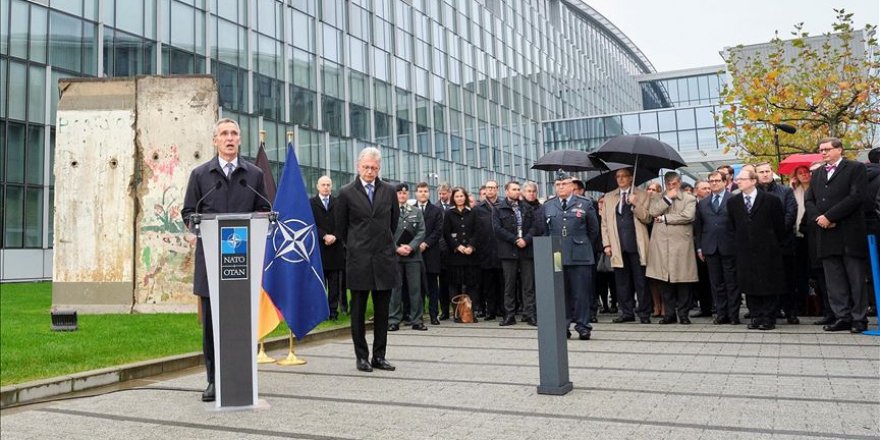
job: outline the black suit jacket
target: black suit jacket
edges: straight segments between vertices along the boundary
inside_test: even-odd
[[[345,264],[347,287],[352,290],[390,290],[400,285],[400,272],[394,269],[398,263],[393,235],[399,219],[399,207],[395,190],[391,185],[377,178],[374,182],[374,197],[372,205],[360,180],[356,178],[353,182],[342,187],[338,195],[336,211],[337,230],[346,247]]]
[[[821,258],[835,256],[867,257],[867,236],[863,210],[864,192],[867,184],[866,169],[864,164],[854,161],[843,159],[829,180],[825,167],[818,168],[812,175],[810,187],[805,194],[805,211],[812,214],[808,221],[814,221],[820,215],[824,215],[831,223],[836,223],[836,227],[828,229],[820,228],[817,232],[817,256]]]
[[[196,212],[205,214],[214,213],[245,213],[271,210],[269,203],[259,197],[252,191],[239,183],[243,180],[265,198],[266,192],[263,181],[263,173],[259,168],[239,157],[237,166],[227,179],[215,155],[212,159],[195,168],[190,175],[184,200],[184,206],[181,212],[182,218],[190,225],[190,216]],[[199,237],[196,244],[193,285],[193,294],[204,297],[209,297],[207,274],[201,240]],[[204,200],[196,207],[197,202],[205,196]],[[219,188],[210,193],[219,184]]]
[[[344,270],[345,266],[344,243],[337,232],[337,227],[334,214],[335,214],[336,197],[329,196],[328,209],[325,209],[322,200],[318,194],[310,199],[310,204],[315,219],[315,223],[318,230],[323,269],[326,271]],[[325,245],[323,237],[328,234],[336,236],[337,240],[330,246]]]
[[[727,204],[733,195],[729,191],[725,191],[720,203],[719,209],[716,213],[712,203],[714,193],[698,202],[694,227],[694,236],[696,249],[702,251],[704,256],[718,254],[724,256],[733,256],[735,252],[734,232],[729,220]]]
[[[750,213],[746,209],[742,192],[729,199],[727,206],[729,219],[734,231],[736,246],[737,280],[739,289],[746,294],[762,296],[779,295],[784,293],[784,271],[782,241],[785,235],[784,214],[783,206],[779,198],[758,190]]]
[[[538,219],[535,215],[534,209],[527,203],[520,201],[519,205],[522,219],[521,229],[522,235],[519,237],[517,227],[516,215],[506,196],[500,203],[493,218],[493,225],[497,242],[497,249],[498,257],[503,260],[508,259],[533,258],[532,240],[537,233],[536,223],[538,223]],[[522,238],[526,241],[527,246],[521,249],[514,244],[518,238]]]
[[[425,237],[424,242],[428,247],[422,254],[423,261],[425,266],[426,272],[433,274],[440,274],[442,267],[442,246],[443,240],[443,214],[442,209],[427,201],[423,215],[425,224]]]

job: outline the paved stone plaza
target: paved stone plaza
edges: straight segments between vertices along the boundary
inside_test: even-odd
[[[694,326],[597,323],[592,341],[569,341],[570,375],[575,389],[566,396],[538,395],[537,332],[529,326],[499,327],[495,321],[468,325],[445,323],[424,333],[406,329],[389,335],[388,359],[397,366],[397,372],[357,372],[351,342],[343,338],[304,345],[297,353],[310,362],[303,367],[260,366],[260,388],[269,408],[237,412],[215,412],[198,399],[205,382],[202,369],[138,384],[166,390],[125,390],[100,396],[30,406],[4,411],[0,420],[3,439],[129,439],[152,438],[199,439],[285,438],[326,439],[729,439],[880,438],[880,337],[823,332],[816,325],[781,326],[769,332],[747,331],[744,326],[714,326],[704,319],[696,319]]]

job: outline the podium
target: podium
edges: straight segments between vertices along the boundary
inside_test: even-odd
[[[573,389],[573,385],[569,378],[569,371],[566,330],[568,326],[565,310],[565,297],[560,237],[534,237],[533,242],[537,312],[538,323],[538,339],[540,383],[537,389],[538,394],[565,395]]]
[[[216,408],[232,408],[253,407],[257,405],[258,386],[257,375],[257,324],[262,276],[262,271],[270,213],[238,213],[234,214],[201,214],[200,233],[205,259],[210,297],[214,340]]]

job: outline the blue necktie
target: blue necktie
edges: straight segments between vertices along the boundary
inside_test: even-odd
[[[322,198],[322,200],[325,210],[328,210],[329,206],[329,198]]]
[[[719,211],[720,207],[720,198],[721,196],[716,194],[714,197],[713,202],[713,208],[716,213]]]
[[[373,203],[374,192],[374,188],[373,184],[369,183],[365,185],[367,192],[368,198],[371,204]]]
[[[750,212],[752,208],[752,205],[751,196],[746,195],[745,198],[745,205],[747,212],[751,213]]]

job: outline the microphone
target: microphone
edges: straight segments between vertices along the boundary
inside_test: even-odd
[[[277,221],[277,217],[278,213],[274,211],[272,203],[264,196],[257,191],[257,190],[247,183],[245,177],[239,180],[240,185],[248,189],[269,205],[270,209],[268,216],[270,223],[274,223]]]
[[[195,233],[198,237],[200,234],[200,230],[201,214],[199,211],[199,209],[204,200],[215,191],[219,189],[223,185],[219,180],[213,187],[198,200],[196,205],[195,212],[189,217]]]

